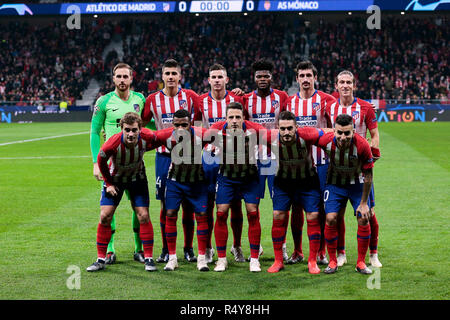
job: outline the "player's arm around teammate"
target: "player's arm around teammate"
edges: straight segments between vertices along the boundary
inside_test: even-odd
[[[140,116],[133,112],[129,112],[124,115],[120,122],[122,132],[114,135],[104,144],[100,150],[98,157],[99,168],[104,180],[104,185],[100,202],[100,219],[97,230],[97,260],[86,270],[91,272],[105,269],[105,263],[107,246],[111,237],[111,222],[117,207],[125,190],[129,191],[132,206],[136,213],[140,224],[140,237],[143,242],[145,270],[150,271],[157,270],[153,261],[153,229],[149,214],[149,198],[147,178],[145,172],[143,157],[144,152],[158,147],[154,134],[150,130],[143,128]],[[112,161],[108,167],[108,160]]]

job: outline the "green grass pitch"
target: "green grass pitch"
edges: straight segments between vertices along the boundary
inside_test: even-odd
[[[384,266],[368,285],[368,277],[354,272],[356,260],[356,221],[350,209],[346,215],[346,240],[348,263],[334,275],[309,275],[306,262],[288,267],[277,275],[265,272],[274,259],[271,239],[272,205],[267,193],[261,204],[262,244],[265,252],[261,259],[263,272],[255,274],[248,271],[248,263],[236,264],[228,252],[229,269],[223,273],[197,271],[195,264],[185,262],[182,258],[183,235],[180,218],[178,225],[178,244],[179,268],[174,272],[163,272],[163,264],[158,264],[158,272],[146,273],[143,265],[132,260],[133,242],[129,203],[125,197],[117,211],[116,247],[118,262],[103,272],[91,274],[84,270],[96,259],[96,229],[99,218],[100,183],[93,179],[89,143],[89,123],[34,123],[30,124],[0,124],[0,299],[183,299],[192,300],[225,299],[241,300],[278,299],[284,300],[299,299],[396,299],[449,299],[450,278],[448,264],[449,259],[450,201],[450,154],[449,141],[450,123],[380,123],[382,159],[376,163],[374,174],[376,197],[376,211],[380,226],[379,257]],[[148,170],[151,200],[151,217],[155,232],[154,257],[160,253],[159,204],[154,197],[154,151],[145,156]],[[70,266],[81,269],[79,289],[67,286]],[[247,223],[244,218],[243,245],[245,255],[249,254],[247,235]],[[80,133],[63,137],[8,144],[12,142],[67,134]],[[303,239],[304,254],[308,256],[308,243],[305,224]],[[288,231],[288,250],[292,253],[292,237]],[[230,233],[228,247],[232,246]]]

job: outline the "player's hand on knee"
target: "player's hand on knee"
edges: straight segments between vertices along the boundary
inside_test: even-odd
[[[106,192],[111,195],[114,196],[116,196],[118,193],[118,188],[116,186],[112,185],[106,188]]]
[[[361,218],[365,220],[368,220],[370,217],[370,210],[367,204],[364,203],[359,205],[356,211],[357,213],[357,218]]]
[[[103,176],[102,178],[101,172],[99,168],[98,163],[94,163],[93,172],[94,177],[99,181],[103,181]]]

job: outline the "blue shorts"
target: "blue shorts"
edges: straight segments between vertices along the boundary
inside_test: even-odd
[[[180,183],[174,180],[168,179],[166,183],[165,206],[167,210],[174,210],[178,211],[181,203],[183,200],[187,200],[194,208],[194,212],[198,213],[202,212],[206,212],[207,204],[208,200],[207,185],[201,182],[199,183]]]
[[[220,164],[215,162],[218,161],[218,157],[216,157],[206,150],[203,154],[202,159],[202,164],[204,172],[205,179],[207,184],[208,193],[214,193],[216,192],[216,188],[217,178],[219,170]]]
[[[326,184],[326,189],[324,193],[324,197],[325,213],[327,214],[333,212],[339,212],[340,209],[345,207],[348,200],[350,200],[354,210],[354,214],[356,215],[356,210],[360,204],[364,185],[363,183],[356,183],[358,184],[353,184],[342,186],[331,184]],[[371,204],[368,199],[368,205],[371,209]]]
[[[370,206],[371,208],[375,207],[374,192],[374,187],[372,182],[372,186],[371,191],[369,195]]]
[[[258,160],[258,168],[259,180],[260,192],[259,194],[261,199],[263,199],[265,195],[265,191],[266,179],[269,190],[269,194],[272,194],[273,188],[274,178],[276,173],[277,165],[277,161],[274,159],[269,159],[265,161],[263,160]]]
[[[293,204],[301,204],[305,211],[306,212],[318,212],[321,198],[318,177],[316,176],[310,179],[298,180],[291,181],[287,179],[283,179],[275,178],[274,181],[272,196],[273,208],[274,211],[288,211]]]
[[[231,179],[219,174],[217,179],[216,200],[216,204],[230,204],[233,200],[238,199],[244,199],[244,203],[259,204],[260,200],[259,193],[260,192],[259,185],[259,181],[258,177],[253,178],[249,178],[246,180]]]
[[[318,175],[319,179],[320,185],[321,196],[323,196],[327,182],[327,175],[328,171],[329,163],[325,164],[320,164],[316,165]]]
[[[117,196],[112,196],[106,192],[106,186],[104,182],[103,185],[100,203],[101,206],[108,205],[114,206],[118,206],[122,198],[124,191],[127,190],[129,199],[134,207],[149,207],[149,197],[148,184],[147,180],[136,180],[138,181],[127,183],[118,183],[115,185],[119,188]]]
[[[167,178],[169,169],[171,163],[171,159],[170,155],[163,154],[156,151],[155,162],[155,168],[156,190],[156,200],[164,200],[166,185]]]

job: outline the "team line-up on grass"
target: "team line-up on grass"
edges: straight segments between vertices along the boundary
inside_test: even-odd
[[[210,92],[199,96],[192,91],[180,88],[181,67],[174,59],[168,59],[162,69],[164,88],[146,98],[130,89],[133,68],[122,62],[113,69],[113,79],[116,89],[96,101],[91,128],[91,150],[94,164],[93,173],[97,180],[103,180],[100,220],[97,230],[97,259],[86,271],[102,270],[117,259],[114,248],[115,212],[125,191],[131,202],[135,243],[134,259],[145,264],[145,271],[157,270],[153,255],[153,228],[149,216],[149,194],[143,159],[144,152],[155,149],[156,196],[161,202],[160,221],[163,249],[156,262],[166,262],[164,270],[173,272],[178,266],[176,251],[178,209],[183,206],[184,256],[187,261],[196,262],[198,270],[207,271],[216,251],[218,257],[213,271],[225,271],[229,265],[226,256],[228,233],[227,221],[230,210],[233,235],[232,253],[236,262],[245,262],[240,243],[243,215],[240,204],[243,198],[247,213],[250,248],[249,269],[253,272],[261,271],[259,257],[262,253],[259,202],[264,197],[266,180],[273,203],[272,237],[275,261],[267,271],[273,273],[281,271],[285,263],[292,264],[302,262],[301,232],[305,211],[309,244],[308,270],[312,274],[320,274],[319,264],[327,265],[324,273],[333,274],[346,262],[344,216],[347,200],[351,201],[358,224],[358,258],[355,270],[363,274],[373,273],[364,262],[370,246],[370,264],[375,267],[382,267],[377,254],[378,224],[375,216],[372,180],[374,161],[380,158],[377,121],[371,104],[353,96],[356,81],[350,70],[337,74],[335,86],[340,99],[313,88],[318,71],[310,61],[299,62],[296,69],[300,91],[292,97],[271,87],[273,64],[262,59],[252,65],[257,90],[244,95],[239,89],[227,91],[228,76],[224,67],[215,63],[209,70]],[[290,213],[295,249],[290,258],[286,252],[286,236]],[[194,219],[197,223],[198,257],[193,253]],[[106,143],[100,148],[100,135],[104,128]],[[153,118],[157,131],[145,128]],[[216,248],[210,244],[214,233]],[[371,137],[370,143],[366,140],[367,130]],[[191,125],[200,120],[203,126]]]

